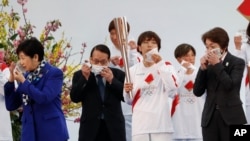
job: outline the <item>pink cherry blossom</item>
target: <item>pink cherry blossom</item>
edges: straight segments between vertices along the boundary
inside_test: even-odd
[[[25,5],[26,4],[28,0],[17,0],[17,2],[21,5]]]

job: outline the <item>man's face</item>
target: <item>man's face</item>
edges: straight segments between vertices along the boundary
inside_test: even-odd
[[[98,50],[94,50],[94,51],[91,58],[90,59],[90,63],[95,65],[104,66],[108,66],[109,63],[108,54],[102,52]]]
[[[120,49],[119,44],[119,42],[116,30],[114,29],[113,28],[110,32],[110,38],[112,42],[117,49]]]

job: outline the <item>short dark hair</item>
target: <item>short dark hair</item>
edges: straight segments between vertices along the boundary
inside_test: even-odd
[[[91,51],[90,56],[91,58],[93,56],[93,52],[96,50],[97,50],[104,53],[108,55],[108,59],[110,59],[110,51],[108,47],[106,45],[102,44],[97,44],[99,45],[94,46]]]
[[[148,41],[152,39],[153,39],[157,42],[158,48],[159,51],[161,47],[161,39],[160,38],[155,32],[151,31],[146,31],[142,33],[141,33],[138,38],[137,43],[138,47],[139,46],[141,45],[143,41]],[[137,51],[141,53],[139,50]]]
[[[112,29],[113,31],[115,28],[115,24],[113,19],[109,24],[108,30],[110,33]],[[130,26],[128,22],[127,23],[127,31],[129,34],[130,30]]]
[[[183,57],[184,56],[191,50],[194,54],[194,56],[196,56],[196,52],[195,48],[191,45],[186,43],[181,43],[183,44],[178,45],[175,50],[174,53],[175,58]]]
[[[18,47],[16,51],[17,54],[19,55],[20,52],[24,52],[23,53],[31,58],[33,58],[36,53],[38,56],[38,60],[41,61],[44,59],[44,47],[38,39],[34,37],[30,37],[32,38],[26,39],[18,45]]]
[[[227,50],[229,42],[229,37],[227,33],[223,28],[219,27],[216,27],[206,32],[202,35],[202,40],[205,45],[206,39],[212,40],[211,41],[219,44],[221,48],[221,49],[225,49]]]

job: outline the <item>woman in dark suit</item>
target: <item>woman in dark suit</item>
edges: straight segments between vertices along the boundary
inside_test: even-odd
[[[124,101],[123,96],[123,85],[125,76],[124,72],[118,69],[108,67],[110,60],[110,51],[108,47],[104,45],[100,44],[95,46],[92,50],[90,56],[90,64],[83,64],[82,69],[74,73],[71,92],[70,93],[71,100],[74,102],[82,102],[83,106],[82,109],[82,113],[80,122],[79,137],[79,141],[126,141],[125,130],[125,122],[121,107],[121,101]]]
[[[205,55],[200,59],[200,68],[196,77],[193,93],[197,96],[202,96],[205,91],[207,95],[202,115],[202,121],[201,125],[202,127],[203,141],[229,141],[229,125],[236,125],[245,124],[246,120],[242,105],[240,98],[240,90],[245,64],[243,60],[229,53],[228,48],[229,38],[227,32],[223,29],[219,27],[215,27],[202,35],[202,40],[206,47],[207,51]]]
[[[16,109],[22,106],[23,110],[22,120],[21,141],[65,141],[69,138],[64,115],[61,108],[61,99],[60,99],[63,81],[63,74],[61,70],[51,65],[44,60],[44,48],[42,44],[35,38],[31,38],[24,41],[18,46],[17,51],[18,56],[20,64],[27,73],[23,74],[17,67],[15,70],[15,64],[12,63],[10,67],[10,76],[9,81],[5,84],[4,89],[6,105],[7,109],[11,111]],[[18,82],[17,88],[15,88],[14,79]]]

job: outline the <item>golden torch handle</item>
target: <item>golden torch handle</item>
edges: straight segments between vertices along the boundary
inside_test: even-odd
[[[125,74],[125,80],[127,83],[131,83],[129,68],[129,65],[127,52],[128,46],[127,48],[128,44],[128,34],[126,17],[116,17],[118,18],[114,18],[114,21],[117,34],[117,37],[119,41],[119,45],[121,50],[121,55],[123,59],[124,68]],[[128,94],[130,94],[130,98],[132,98],[133,97],[131,92]]]

